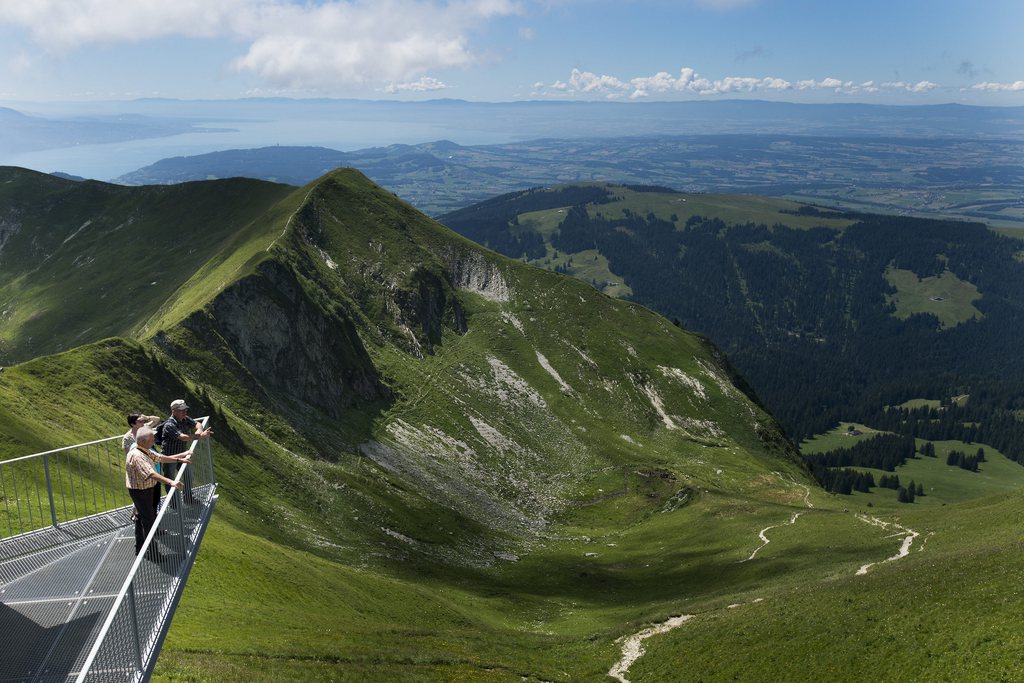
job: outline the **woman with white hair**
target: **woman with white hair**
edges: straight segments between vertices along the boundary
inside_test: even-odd
[[[190,458],[183,456],[163,456],[151,450],[155,440],[155,433],[150,427],[141,427],[136,434],[136,443],[128,452],[126,458],[126,484],[137,513],[135,524],[136,555],[138,553],[155,522],[160,493],[159,486],[160,482],[178,489],[182,488],[181,482],[175,482],[156,471],[155,462],[191,463]]]

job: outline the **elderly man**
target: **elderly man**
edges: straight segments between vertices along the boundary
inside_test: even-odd
[[[122,437],[122,447],[126,456],[136,443],[136,435],[139,429],[145,426],[153,428],[160,422],[160,418],[156,416],[149,416],[139,413],[129,413],[127,416],[127,422],[130,428]],[[154,496],[154,506],[158,506],[159,502],[159,486],[153,488]],[[134,522],[137,518],[137,512],[133,511],[132,516]]]
[[[148,427],[141,427],[136,434],[136,443],[129,451],[126,457],[126,485],[135,507],[137,515],[135,525],[136,555],[138,553],[155,522],[157,511],[155,503],[159,497],[159,483],[162,482],[170,487],[182,488],[182,484],[158,473],[155,468],[155,462],[190,462],[188,458],[161,456],[151,450],[155,440],[155,433]]]
[[[162,436],[162,450],[165,455],[176,455],[184,452],[189,442],[209,437],[212,433],[212,429],[202,430],[194,419],[188,416],[189,407],[183,399],[177,399],[170,404],[171,416],[164,422]],[[191,485],[191,473],[187,470],[184,477],[185,488],[183,494],[184,499],[187,504],[194,503]],[[174,464],[164,470],[171,478],[175,477],[177,468]]]

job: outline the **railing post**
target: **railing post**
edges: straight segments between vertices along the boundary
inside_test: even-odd
[[[216,482],[212,454],[212,449],[209,438],[205,439],[206,443],[209,473],[209,481],[211,492]]]
[[[55,529],[57,526],[57,521],[52,483],[49,465],[49,454],[43,456],[43,462],[50,509],[52,525]]]
[[[143,663],[142,650],[135,596],[134,581],[129,584],[128,593],[129,607],[136,654],[136,669],[140,672],[144,671]]]
[[[9,500],[7,496],[6,483],[4,477],[2,464],[0,464],[0,496],[3,496],[9,536],[13,536],[14,535],[9,506]],[[0,538],[2,538],[2,534],[0,534]]]
[[[183,496],[178,495],[180,499],[177,511],[178,529],[180,537],[182,540],[182,544],[183,552],[187,552],[187,546],[185,542],[185,533],[183,517],[184,517],[186,507]],[[176,490],[175,495],[180,494]],[[182,466],[187,468],[187,464]]]

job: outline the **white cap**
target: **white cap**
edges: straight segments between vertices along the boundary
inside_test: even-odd
[[[170,405],[171,411],[178,410],[187,410],[189,407],[183,399],[175,399]]]

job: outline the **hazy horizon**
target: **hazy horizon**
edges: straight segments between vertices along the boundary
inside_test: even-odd
[[[146,99],[128,102],[50,103],[14,111],[41,118],[8,122],[0,136],[0,164],[25,167],[44,172],[60,172],[108,181],[164,158],[279,145],[325,147],[342,151],[449,140],[463,146],[515,143],[548,138],[566,139],[738,134],[857,135],[867,136],[996,138],[1019,139],[1024,135],[1024,116],[1004,116],[1009,107],[955,106],[885,106],[850,103],[828,105],[768,102],[761,100],[706,100],[701,102],[645,103],[626,106],[600,102],[532,102],[482,103],[458,101],[395,102],[346,99],[253,98],[229,100]]]

